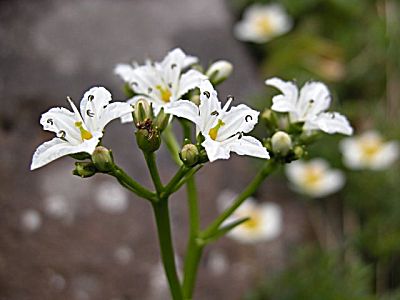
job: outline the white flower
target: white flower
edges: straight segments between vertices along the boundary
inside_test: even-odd
[[[284,81],[278,78],[272,78],[265,81],[267,85],[273,86],[280,90],[283,94],[278,95],[273,97],[273,104],[271,109],[278,112],[289,112],[290,122],[304,122],[303,130],[321,130],[329,134],[340,133],[347,135],[351,135],[353,130],[346,117],[336,112],[324,112],[329,108],[331,101],[331,97],[328,88],[322,82],[308,82],[301,88],[300,93],[295,83],[288,81]]]
[[[252,130],[257,123],[259,112],[254,110],[243,104],[233,107],[228,111],[232,98],[230,98],[223,108],[217,97],[217,93],[209,81],[205,80],[200,85],[200,105],[198,106],[192,102],[185,100],[174,102],[164,112],[180,117],[185,118],[196,124],[196,131],[204,136],[205,140],[202,144],[206,151],[208,157],[211,162],[219,159],[229,159],[231,150],[240,155],[248,155],[263,158],[269,158],[269,154],[260,141],[253,137],[244,135]]]
[[[240,219],[248,217],[250,219],[231,230],[227,235],[233,239],[243,243],[254,243],[272,240],[279,236],[282,231],[282,214],[281,209],[276,203],[267,202],[258,204],[254,198],[248,198],[224,223],[225,226]],[[236,195],[228,191],[224,191],[220,196],[218,200],[221,210],[222,210],[231,202],[232,202]]]
[[[129,205],[129,201],[127,195],[120,185],[112,181],[106,182],[100,184],[96,189],[95,198],[98,208],[104,212],[114,214],[120,214],[124,212],[128,209]]]
[[[141,66],[124,64],[117,65],[114,71],[118,75],[126,82],[137,95],[130,99],[127,103],[134,104],[140,99],[145,99],[152,103],[156,114],[161,107],[165,107],[181,98],[185,94],[199,85],[201,81],[208,78],[197,70],[190,70],[184,73],[183,70],[198,60],[191,56],[187,56],[181,49],[177,48],[167,54],[162,62],[146,62],[146,64]],[[132,116],[126,115],[121,122],[127,122],[132,121]]]
[[[72,112],[63,107],[52,108],[41,116],[40,122],[44,129],[56,133],[56,137],[51,140],[46,142],[39,146],[33,156],[31,170],[36,169],[45,165],[54,160],[66,155],[84,152],[92,154],[100,139],[103,135],[103,129],[112,120],[123,116],[130,113],[133,109],[129,104],[121,102],[111,103],[111,94],[103,87],[94,87],[87,91],[82,98],[80,105],[80,114],[73,102],[69,98],[68,100],[72,108]]]
[[[249,41],[257,43],[264,43],[272,39],[289,31],[293,25],[292,19],[287,14],[282,6],[278,4],[263,5],[255,4],[246,9],[244,13],[243,18],[239,23],[237,23],[234,29],[235,36],[240,40],[245,41]]]
[[[314,159],[306,162],[301,160],[292,162],[285,167],[286,174],[294,190],[312,197],[323,197],[333,193],[341,189],[345,183],[345,179],[343,174],[340,170],[330,169],[328,163],[322,159]]]
[[[341,150],[344,156],[344,162],[349,168],[356,169],[364,169],[381,170],[389,167],[398,158],[400,149],[399,144],[397,141],[384,142],[383,137],[377,132],[373,131],[369,131],[353,138],[347,138],[343,140],[340,145]]]
[[[22,213],[21,218],[21,224],[24,230],[28,231],[29,232],[34,232],[38,230],[41,227],[42,223],[42,219],[41,214],[37,211],[33,209],[27,209]]]

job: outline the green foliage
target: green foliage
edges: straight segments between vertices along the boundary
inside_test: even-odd
[[[247,300],[319,300],[369,300],[376,299],[371,293],[369,286],[371,278],[371,270],[366,266],[359,263],[351,263],[344,264],[342,260],[337,254],[325,252],[315,249],[306,249],[299,252],[291,266],[277,276],[268,280],[255,290],[249,293],[245,298]]]

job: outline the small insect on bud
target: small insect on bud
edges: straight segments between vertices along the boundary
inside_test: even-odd
[[[161,133],[168,125],[170,120],[170,115],[165,113],[163,108],[161,108],[161,109],[154,121],[154,124],[158,129]]]
[[[133,115],[134,119],[134,122],[137,128],[139,126],[148,120],[152,120],[153,118],[153,111],[151,106],[147,100],[143,99],[139,99],[135,104]]]
[[[196,146],[192,144],[185,144],[182,149],[180,155],[180,157],[182,161],[185,165],[189,167],[194,165],[198,162],[199,158],[199,152]]]
[[[287,133],[282,131],[278,131],[272,136],[271,141],[272,149],[275,153],[280,154],[284,156],[291,150],[292,146],[292,142],[291,138]]]
[[[112,170],[114,166],[114,165],[113,159],[111,151],[106,148],[102,146],[97,146],[99,147],[96,147],[92,155],[92,161],[94,165],[97,169],[98,170],[102,172],[108,172]]]
[[[221,83],[227,79],[232,73],[233,69],[233,65],[229,62],[224,60],[221,60],[214,62],[209,68],[206,73],[206,74],[213,85],[217,85]]]
[[[87,178],[93,176],[96,172],[97,171],[96,168],[92,162],[75,162],[75,168],[73,171],[73,175],[75,175],[83,178]]]

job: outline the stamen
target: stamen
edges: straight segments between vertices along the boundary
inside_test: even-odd
[[[89,109],[86,111],[86,114],[90,117],[94,117],[95,114]]]
[[[218,111],[214,111],[210,114],[213,116],[218,116],[219,115]]]
[[[161,96],[161,100],[165,102],[170,102],[170,99],[172,95],[171,91],[167,88],[163,88],[162,86],[158,85],[157,84],[156,89],[158,89],[161,95],[159,96]]]
[[[208,98],[210,98],[210,92],[206,91],[204,91],[203,94]]]
[[[94,100],[94,96],[93,95],[89,95],[88,98],[89,101],[93,101]]]
[[[247,119],[253,120],[252,116],[251,115],[247,115],[245,118],[245,121],[248,122],[250,121]]]
[[[46,121],[46,122],[51,125],[55,125],[54,124],[53,118],[52,120],[51,118]]]
[[[171,66],[171,69],[175,69],[173,68],[177,67],[177,64],[173,63]]]
[[[64,130],[60,130],[57,135],[58,137],[64,140],[65,140],[66,132]]]

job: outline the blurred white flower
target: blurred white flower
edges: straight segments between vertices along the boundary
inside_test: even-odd
[[[235,25],[234,32],[237,39],[244,41],[249,41],[257,43],[264,43],[280,35],[282,35],[289,31],[293,27],[293,22],[290,16],[286,12],[282,6],[278,4],[260,5],[262,4],[254,4],[246,9],[243,15],[243,19]]]
[[[119,184],[114,182],[108,181],[102,183],[97,187],[96,192],[95,198],[98,208],[104,212],[114,214],[122,213],[128,208],[129,204],[128,197],[126,193]]]
[[[202,80],[207,79],[205,75],[196,70],[190,70],[184,73],[184,69],[197,62],[197,58],[191,56],[187,56],[181,49],[177,48],[168,53],[162,62],[155,62],[147,61],[145,65],[140,65],[118,64],[115,69],[114,72],[124,80],[137,95],[127,101],[130,104],[134,105],[139,99],[145,99],[152,103],[156,114],[163,107],[167,106],[171,103],[180,99],[185,94],[199,85]],[[132,121],[132,116],[127,115],[122,118],[122,122],[128,122]]]
[[[345,165],[352,169],[365,169],[380,170],[388,168],[398,158],[400,149],[398,141],[391,141],[385,142],[382,136],[377,131],[368,131],[352,138],[343,139],[340,144],[341,152],[342,150]]]
[[[229,267],[229,262],[225,254],[217,250],[214,250],[209,253],[207,262],[207,266],[213,274],[217,275],[221,275],[226,273],[228,270],[230,266]]]
[[[225,226],[240,219],[248,217],[248,220],[230,231],[227,235],[231,238],[243,243],[254,243],[271,240],[279,236],[282,231],[282,212],[280,206],[270,202],[258,204],[254,198],[248,198],[224,223]],[[236,195],[228,191],[224,191],[220,196],[218,200],[221,210],[222,210],[233,201]]]
[[[20,221],[23,229],[29,232],[34,232],[38,230],[41,227],[42,223],[42,218],[39,212],[33,209],[27,209],[22,213]]]
[[[120,245],[122,246],[117,247],[114,252],[114,257],[117,262],[122,265],[127,265],[132,259],[134,255],[133,251],[130,247],[125,245]]]
[[[210,162],[220,159],[229,159],[231,151],[241,155],[247,155],[269,159],[269,153],[260,141],[253,137],[244,135],[252,130],[257,123],[259,112],[248,107],[247,105],[241,104],[228,110],[233,98],[230,98],[223,108],[217,97],[217,93],[209,81],[205,80],[200,85],[200,105],[198,106],[192,102],[185,100],[177,101],[164,110],[165,112],[179,117],[185,118],[196,124],[196,130],[197,134],[201,132],[205,139],[202,145],[205,149]]]
[[[57,137],[40,145],[35,152],[32,159],[31,170],[41,167],[56,159],[69,154],[84,152],[92,154],[100,139],[103,135],[103,129],[109,122],[124,115],[129,114],[133,109],[129,104],[121,102],[110,103],[112,98],[110,92],[103,87],[94,87],[87,91],[82,98],[80,105],[80,113],[73,102],[68,97],[68,100],[72,108],[72,112],[64,108],[60,107],[52,108],[41,116],[40,122],[44,130],[55,132]]]
[[[325,160],[317,158],[306,162],[301,160],[292,162],[286,165],[286,174],[294,190],[312,197],[323,197],[333,193],[341,189],[345,182],[344,174],[339,170],[331,169]]]
[[[301,88],[300,92],[295,84],[290,81],[284,81],[278,78],[272,78],[265,81],[266,84],[274,87],[280,90],[282,94],[273,97],[273,104],[271,109],[278,112],[289,112],[290,121],[294,123],[299,122],[304,122],[303,129],[308,131],[311,130],[321,130],[329,134],[339,133],[347,135],[351,135],[353,130],[346,117],[336,112],[326,112],[330,105],[331,101],[331,95],[326,85],[320,82],[308,82]]]

